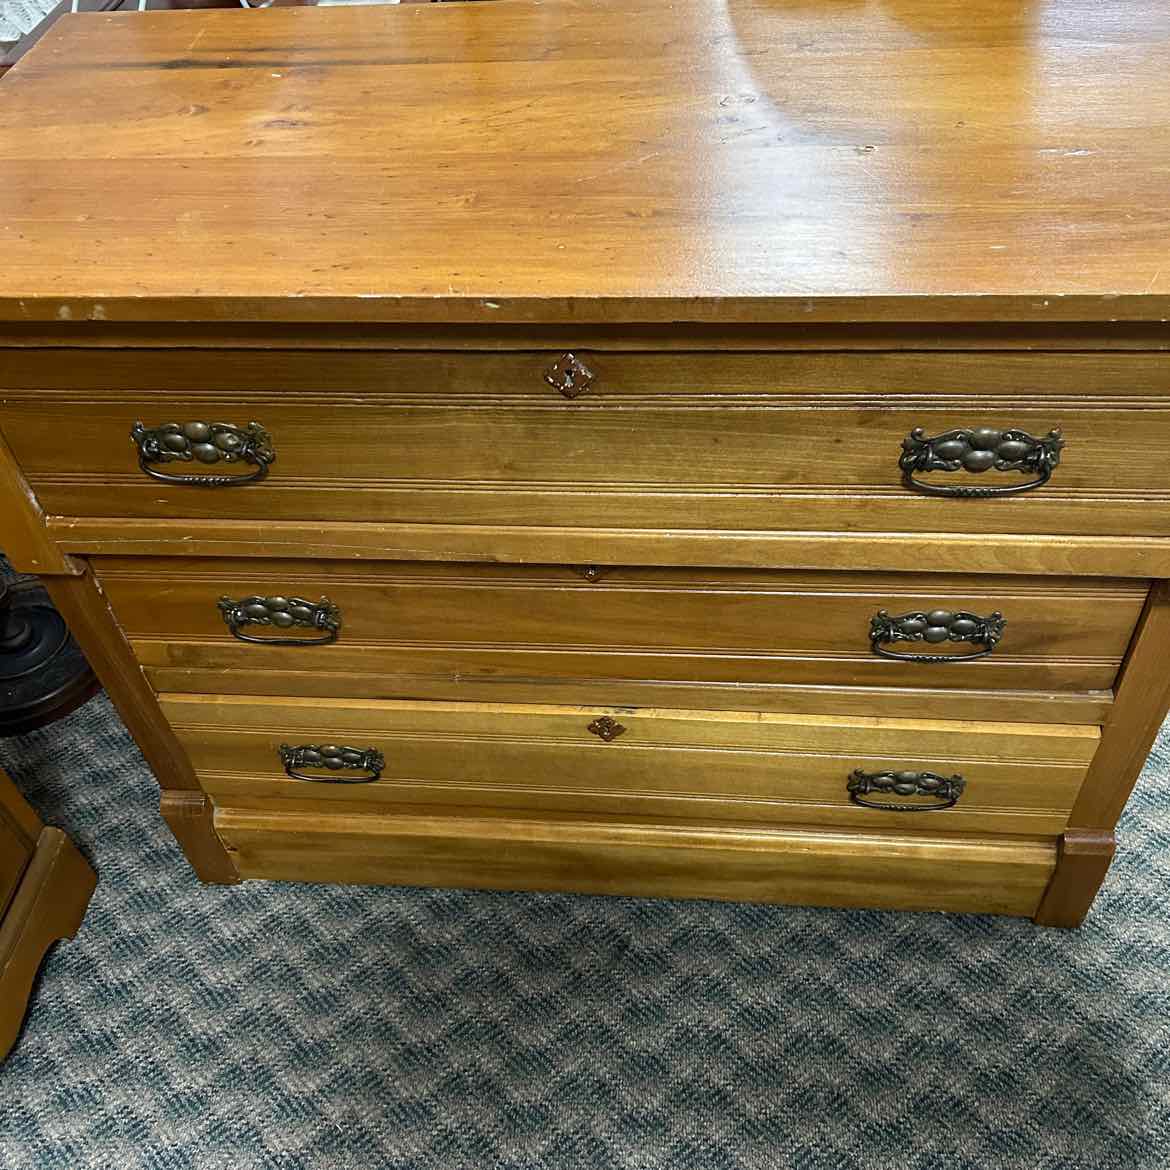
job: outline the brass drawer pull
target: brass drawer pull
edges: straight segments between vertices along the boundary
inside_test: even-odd
[[[609,716],[601,716],[591,722],[587,726],[588,731],[596,735],[605,742],[610,742],[626,732],[627,728]]]
[[[852,802],[865,807],[887,811],[912,812],[933,811],[954,807],[965,788],[964,778],[958,774],[946,777],[927,771],[884,771],[869,773],[857,768],[848,778],[847,788]],[[934,803],[893,803],[863,799],[867,795],[874,792],[891,793],[897,796],[923,796],[933,798]]]
[[[573,399],[586,392],[595,380],[596,376],[592,370],[572,353],[568,352],[564,354],[544,371],[544,380],[566,398]]]
[[[255,421],[242,428],[229,424],[196,421],[164,424],[155,428],[147,428],[139,419],[129,434],[137,448],[140,468],[151,478],[169,484],[215,487],[239,486],[264,480],[275,457],[270,435]],[[242,462],[254,465],[255,471],[245,475],[176,475],[158,470],[151,464],[176,462],[202,462],[207,465]]]
[[[934,437],[927,437],[923,428],[915,428],[903,442],[899,464],[907,487],[926,495],[969,498],[983,498],[1015,494],[1037,488],[1048,482],[1060,460],[1060,453],[1065,444],[1059,429],[1053,429],[1043,438],[1036,438],[1021,429],[956,428]],[[993,469],[999,471],[1016,471],[1034,477],[1026,482],[1013,485],[973,487],[936,484],[915,478],[915,473],[931,471],[981,473]]]
[[[217,604],[232,636],[243,642],[265,645],[292,646],[315,646],[329,644],[337,640],[341,624],[340,609],[325,596],[315,603],[299,597],[270,596],[263,597],[256,595],[235,601],[226,596],[220,597]],[[324,631],[321,637],[259,637],[242,632],[242,627],[248,625],[272,626],[279,630],[295,628],[302,628]]]
[[[378,781],[385,764],[383,754],[373,748],[361,749],[346,746],[328,745],[302,745],[294,747],[283,743],[279,748],[279,756],[289,778],[315,783],[360,784]],[[295,770],[303,767],[324,769],[329,772],[358,771],[368,774],[353,777],[338,775],[307,775]]]
[[[883,609],[871,618],[870,631],[871,647],[875,654],[893,660],[920,663],[937,663],[971,661],[990,654],[1001,639],[1006,621],[998,610],[985,618],[969,612],[938,609],[931,611],[919,611],[893,616]],[[981,647],[974,652],[961,654],[920,654],[902,653],[888,649],[886,643],[922,642],[939,645],[944,642],[967,642]]]

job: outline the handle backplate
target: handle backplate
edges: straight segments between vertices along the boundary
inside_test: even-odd
[[[164,424],[155,428],[148,428],[140,421],[136,421],[129,435],[137,447],[139,466],[149,477],[164,483],[191,486],[214,487],[240,486],[264,480],[275,457],[270,434],[255,421],[242,428],[229,424],[197,421]],[[177,475],[162,471],[152,465],[177,462],[221,463],[248,463],[255,470],[246,475]]]
[[[899,463],[907,487],[926,495],[968,498],[984,498],[1016,494],[1037,488],[1048,482],[1060,460],[1060,453],[1065,444],[1059,428],[1038,439],[1024,430],[979,427],[954,429],[929,438],[923,428],[914,428],[903,442]],[[1027,482],[997,486],[968,486],[937,483],[916,478],[916,473],[933,471],[982,473],[990,470],[1019,473],[1033,476]]]
[[[218,598],[218,607],[233,637],[244,642],[264,645],[297,646],[329,644],[337,640],[341,624],[341,610],[325,596],[314,602],[298,597],[271,596],[267,597],[255,595],[236,600],[226,596]],[[320,637],[257,636],[243,632],[243,627],[251,625],[268,626],[280,630],[299,628],[323,631]]]
[[[934,811],[954,807],[965,789],[965,779],[959,774],[947,777],[928,771],[890,771],[868,772],[857,768],[848,778],[847,789],[852,803],[883,811],[914,812]],[[920,796],[932,798],[932,803],[893,803],[865,799],[868,795],[875,792],[892,794],[896,796]]]
[[[289,778],[315,783],[356,784],[374,782],[379,779],[385,763],[382,753],[372,748],[360,749],[347,746],[329,745],[306,745],[292,746],[283,743],[279,748],[279,757]],[[327,774],[308,775],[301,772],[300,768],[324,769]],[[355,777],[337,774],[346,771],[357,771],[364,774]]]
[[[989,655],[1002,638],[1006,621],[998,610],[985,617],[961,610],[954,611],[937,609],[930,611],[917,611],[895,616],[882,609],[872,617],[870,627],[871,649],[878,655],[888,659],[920,663],[939,663],[969,661]],[[929,645],[949,642],[974,644],[980,648],[970,653],[956,654],[921,654],[903,653],[889,649],[887,643],[923,642]]]

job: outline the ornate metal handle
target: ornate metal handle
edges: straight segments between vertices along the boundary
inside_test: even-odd
[[[962,662],[980,658],[991,653],[1002,637],[1006,620],[998,610],[985,618],[966,611],[938,610],[913,612],[894,617],[882,609],[871,619],[870,630],[871,647],[875,654],[889,659],[919,663]],[[904,642],[936,644],[947,642],[968,642],[982,647],[972,653],[935,655],[900,653],[886,648],[885,643]]]
[[[914,812],[931,811],[953,807],[959,799],[965,787],[964,778],[958,774],[946,777],[927,771],[885,771],[869,773],[857,768],[848,778],[847,788],[852,802],[870,808],[887,811]],[[932,797],[936,803],[894,803],[865,800],[864,796],[873,792],[886,792],[901,796],[914,795]]]
[[[935,496],[974,498],[1010,495],[1037,488],[1047,483],[1060,460],[1060,452],[1065,445],[1059,429],[1052,429],[1047,436],[1038,439],[1020,429],[999,430],[987,427],[954,429],[934,437],[927,437],[923,428],[915,428],[903,442],[899,464],[907,487],[922,493]],[[936,471],[981,473],[993,469],[999,471],[1015,471],[1035,477],[1026,482],[1008,486],[984,487],[954,486],[927,482],[914,477],[916,472]]]
[[[182,424],[168,423],[155,428],[147,428],[139,419],[129,434],[137,448],[140,468],[151,478],[169,484],[215,487],[239,486],[264,480],[275,457],[270,435],[255,421],[242,428],[230,424],[195,421]],[[256,470],[246,475],[176,475],[157,470],[151,463],[189,462],[196,461],[206,464],[245,462],[254,466]]]
[[[373,748],[361,749],[346,746],[326,745],[308,745],[292,746],[283,743],[279,748],[279,756],[289,778],[315,783],[361,784],[378,781],[385,764],[383,754]],[[302,767],[322,768],[334,772],[349,770],[365,772],[369,775],[350,777],[336,775],[307,775],[295,770]]]
[[[235,601],[225,595],[218,599],[218,607],[233,637],[241,641],[255,644],[289,646],[309,646],[329,644],[337,640],[341,624],[340,609],[325,596],[315,603],[298,597],[269,596],[251,596]],[[274,627],[278,629],[303,628],[325,631],[321,637],[259,637],[241,632],[241,627],[251,624]]]

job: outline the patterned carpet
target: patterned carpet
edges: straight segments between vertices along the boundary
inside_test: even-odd
[[[1163,1170],[1170,1161],[1170,1021],[1168,1015],[1170,840],[1165,832],[1170,740],[1162,742],[1123,826],[1123,851],[1085,929],[1073,934],[1010,920],[618,899],[257,883],[205,889],[193,879],[158,816],[150,774],[103,695],[64,722],[20,739],[0,740],[0,759],[47,817],[73,833],[101,873],[97,895],[78,939],[51,952],[23,1040],[0,1072],[0,1167],[64,1170],[268,1170],[370,1168],[461,1170],[756,1170],[995,1170],[1010,1167],[1074,1170]]]

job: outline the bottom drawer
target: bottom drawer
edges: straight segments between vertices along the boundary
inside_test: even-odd
[[[1055,866],[1055,846],[1044,842],[929,839],[855,834],[708,829],[491,818],[294,814],[223,808],[216,811],[216,828],[233,854],[242,878],[554,891],[918,910],[940,910],[1030,916],[1035,913]]]
[[[163,709],[189,753],[204,789],[222,806],[292,812],[511,816],[535,814],[554,818],[785,827],[810,826],[871,832],[1053,836],[1062,833],[1099,738],[1095,726],[978,723],[725,712],[516,706],[384,701],[272,699],[170,695],[162,698]],[[381,758],[377,782],[359,783],[371,773],[358,767],[330,771],[307,760],[282,761],[281,746],[368,750]],[[912,772],[918,792],[890,791],[890,774],[903,786]],[[858,786],[857,774],[875,778]]]

